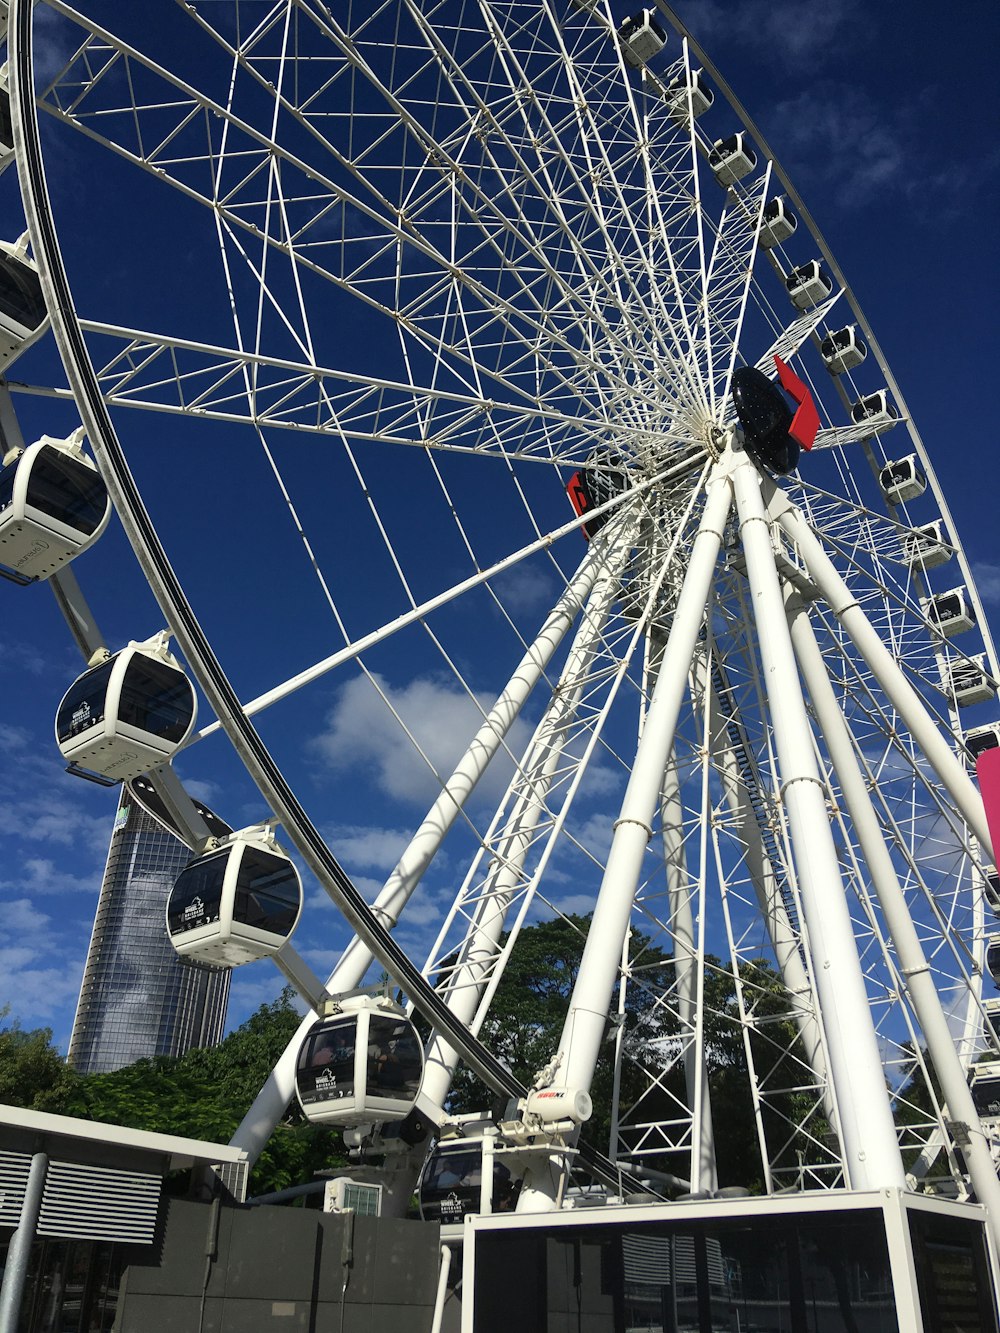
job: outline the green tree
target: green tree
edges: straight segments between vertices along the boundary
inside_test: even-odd
[[[45,1109],[44,1103],[48,1097],[56,1094],[68,1081],[69,1073],[62,1058],[52,1044],[52,1029],[22,1030],[16,1021],[7,1021],[10,1007],[5,1005],[0,1011],[0,1021],[5,1021],[0,1031],[0,1103],[32,1109]]]
[[[227,1142],[301,1021],[291,1002],[291,991],[286,989],[276,1001],[262,1006],[216,1047],[193,1050],[176,1059],[161,1057],[141,1060],[111,1073],[70,1076],[35,1099],[39,1108],[82,1118],[218,1142]],[[266,1193],[308,1180],[321,1168],[342,1161],[337,1136],[328,1128],[309,1124],[296,1103],[290,1106],[250,1175],[250,1193]]]

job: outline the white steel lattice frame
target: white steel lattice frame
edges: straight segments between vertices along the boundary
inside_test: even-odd
[[[606,856],[573,832],[573,802],[596,752],[628,770],[632,753],[610,720],[614,703],[643,718],[686,564],[706,468],[734,421],[728,382],[740,360],[770,370],[774,353],[794,359],[821,407],[824,469],[785,484],[926,703],[975,652],[934,636],[923,607],[927,572],[900,559],[900,539],[912,527],[906,505],[880,513],[869,470],[893,455],[870,425],[842,425],[843,407],[872,387],[859,371],[819,385],[813,346],[854,300],[817,231],[812,236],[838,287],[813,310],[790,317],[774,279],[793,263],[783,248],[758,246],[762,209],[779,184],[796,199],[773,160],[717,203],[705,160],[712,141],[696,120],[669,114],[662,85],[695,66],[690,42],[659,73],[628,74],[607,9],[539,4],[424,5],[398,0],[335,16],[309,0],[274,5],[238,39],[185,11],[228,75],[213,93],[198,85],[199,69],[172,69],[57,0],[50,7],[84,37],[38,101],[60,129],[82,134],[210,216],[234,322],[232,346],[81,317],[107,404],[246,428],[265,448],[285,510],[310,548],[269,439],[276,430],[306,433],[347,458],[409,609],[367,633],[352,628],[316,558],[309,556],[345,648],[247,704],[248,715],[354,659],[394,708],[363,657],[417,623],[462,689],[489,715],[429,617],[459,596],[491,579],[573,529],[537,517],[526,476],[538,466],[585,464],[597,448],[625,460],[632,492],[609,525],[637,616],[610,585],[598,598],[583,674],[560,680],[492,822],[474,835],[479,848],[424,970],[453,998],[466,988],[477,1002],[463,1019],[477,1032],[558,846],[574,847],[600,872]],[[639,1098],[617,1106],[613,1144],[683,1159],[693,1182],[713,1179],[706,1089],[705,976],[730,974],[737,1029],[747,1058],[766,1187],[840,1181],[844,1155],[821,1126],[837,1118],[774,738],[738,539],[729,530],[707,622],[701,680],[694,677],[673,747],[671,806],[683,812],[680,845],[662,812],[635,891],[636,928],[674,960],[675,978],[652,1001],[667,1027],[662,1059],[645,1061],[649,1089],[663,1089],[673,1067],[688,1066],[676,1117],[644,1123]],[[813,618],[858,758],[945,1006],[962,1020],[967,1058],[983,1049],[979,985],[983,948],[982,853],[843,624],[818,605]],[[901,1128],[905,1146],[944,1147],[955,1169],[944,1102],[933,1092],[901,970],[821,736],[813,738],[891,1097],[903,1105],[923,1082],[933,1110]],[[421,450],[474,571],[430,598],[420,597],[371,486],[372,453],[400,446]],[[503,473],[532,538],[499,562],[481,564],[473,525],[457,506],[443,470],[450,456],[478,455]],[[394,376],[327,362],[320,330],[331,301],[353,301],[391,332]],[[966,561],[896,384],[882,368],[925,469],[971,596],[982,613]],[[484,912],[498,926],[470,982],[444,963],[480,939]],[[809,583],[794,537],[770,530],[778,575]],[[752,965],[762,955],[784,959],[785,997],[775,1013]],[[397,875],[381,908],[393,923],[416,878]],[[676,965],[681,935],[697,961],[696,1000]],[[956,700],[945,692],[937,723],[945,735],[961,734]],[[994,650],[981,613],[978,634],[996,677]],[[26,394],[67,395],[63,386],[20,384]],[[699,925],[695,943],[681,919],[692,902]],[[623,995],[643,965],[625,957]],[[722,928],[710,947],[704,922],[716,911]],[[355,947],[349,973],[364,977],[364,950]],[[716,676],[725,667],[725,717]],[[287,1059],[271,1101],[287,1086]]]

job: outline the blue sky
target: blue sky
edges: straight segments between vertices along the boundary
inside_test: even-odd
[[[983,2],[942,11],[925,3],[900,8],[834,0],[825,5],[692,0],[677,6],[763,130],[816,217],[883,344],[933,458],[988,605],[1000,606],[1000,558],[995,533],[994,397],[996,250],[992,232],[1000,170],[994,69],[1000,10]],[[6,689],[0,732],[0,783],[4,792],[0,889],[7,929],[0,950],[0,995],[24,1026],[50,1025],[60,1046],[68,1039],[116,797],[65,776],[52,739],[52,716],[80,665],[47,589],[4,586],[0,657]],[[263,500],[268,467],[232,432],[131,415],[141,477],[180,573],[197,588],[199,610],[244,698],[336,647],[319,590],[292,535],[274,525]],[[434,779],[368,683],[351,669],[268,717],[261,725],[344,864],[364,889],[376,891],[435,791]],[[153,320],[173,281],[167,256],[182,269],[193,253],[183,232],[169,232],[113,189],[94,195],[93,156],[65,136],[51,139],[49,171],[78,307],[84,315]],[[311,489],[311,440],[283,458],[319,553],[348,588],[343,603],[358,630],[395,578],[349,492]],[[417,630],[367,661],[433,764],[445,771],[479,715]],[[154,633],[162,623],[114,526],[78,570],[109,639],[116,643]],[[483,700],[491,698],[515,658],[493,649],[503,631],[495,610],[477,596],[441,618],[458,666]],[[426,531],[406,510],[407,483],[418,462],[393,459],[393,483],[379,495],[418,597],[431,594],[460,559],[443,538],[428,560]],[[178,767],[191,786],[236,825],[263,817],[261,801],[217,737],[183,757]],[[536,623],[558,586],[554,570],[538,560],[508,576],[502,592],[523,625]],[[319,971],[334,962],[342,936],[333,910],[312,886],[297,944]],[[226,340],[226,314],[214,276],[192,285],[187,271],[171,313],[196,319],[206,339]],[[459,870],[456,852],[441,859],[407,926],[415,953],[425,947]],[[77,423],[66,403],[19,395],[18,407],[25,436],[68,433]],[[239,971],[233,981],[231,1024],[280,988],[278,973],[264,962]],[[492,559],[523,533],[492,510],[486,492],[478,509],[480,552]],[[48,344],[28,352],[12,375],[40,384],[53,374]],[[611,765],[589,793],[595,817],[615,803],[621,777]],[[465,494],[482,485],[480,460],[456,460],[451,483]],[[17,181],[9,170],[0,182],[4,217],[17,217]],[[564,517],[561,494],[538,499],[553,525]],[[356,354],[350,327],[336,335],[345,359]],[[559,904],[578,908],[568,873]]]

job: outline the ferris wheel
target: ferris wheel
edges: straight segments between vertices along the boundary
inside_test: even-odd
[[[129,12],[51,2],[45,61],[32,61],[30,4],[11,4],[10,75],[16,157],[33,252],[10,250],[5,287],[38,285],[68,378],[20,386],[76,405],[101,476],[172,636],[173,651],[146,624],[63,700],[60,745],[105,777],[134,779],[184,746],[189,770],[229,741],[268,805],[269,821],[234,837],[225,908],[232,925],[238,870],[256,860],[289,888],[281,926],[223,948],[196,910],[208,879],[194,875],[175,927],[188,953],[227,965],[272,952],[334,1032],[352,1022],[358,1052],[380,1022],[396,1045],[414,1008],[431,1028],[418,1059],[407,1026],[408,1089],[327,1113],[359,1138],[413,1115],[399,1192],[407,1197],[462,1060],[510,1104],[496,1131],[520,1163],[520,1208],[544,1210],[560,1201],[602,1068],[611,1135],[584,1163],[604,1181],[679,1179],[695,1194],[727,1186],[717,1167],[711,1097],[721,1041],[740,1046],[764,1189],[924,1187],[995,1193],[996,1175],[981,1131],[959,1146],[953,1124],[977,1121],[967,1071],[997,1046],[988,1011],[1000,889],[973,761],[1000,743],[995,700],[1000,670],[972,573],[915,423],[841,270],[783,170],[719,72],[665,4],[623,19],[602,0],[326,6],[307,0]],[[347,714],[378,699],[398,742],[377,774],[342,766],[344,800],[435,790],[386,883],[366,903],[296,793],[335,687],[343,706],[325,747],[365,742]],[[593,914],[561,1035],[526,1088],[480,1039],[524,929],[543,916]],[[131,671],[191,679],[217,719],[196,730],[193,709],[127,762],[113,733]],[[273,837],[275,826],[358,932],[325,985],[285,945],[299,912],[295,871]],[[303,1106],[319,1105],[310,1017],[237,1135],[256,1154],[292,1096],[296,1064],[312,1079]],[[107,509],[91,496],[89,528],[70,530],[58,566],[101,536]],[[409,1005],[354,996],[374,969],[385,969]],[[45,330],[41,311],[20,326],[3,311],[14,355]],[[77,439],[22,456],[93,466]],[[87,207],[52,188],[68,155]],[[421,949],[395,941],[416,917],[437,923]],[[305,908],[298,938],[319,939],[328,919]],[[111,721],[91,736],[95,684]],[[442,747],[435,709],[445,698],[452,735]],[[94,252],[116,281],[93,283]]]

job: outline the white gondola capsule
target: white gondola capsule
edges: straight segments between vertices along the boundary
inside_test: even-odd
[[[889,399],[887,389],[881,389],[856,401],[851,408],[851,418],[857,424],[869,424],[878,430],[885,430],[898,422],[901,416],[897,408]]]
[[[655,11],[643,9],[636,14],[624,20],[619,27],[617,32],[623,56],[627,64],[635,68],[640,68],[662,50],[667,41],[667,33],[655,16]]]
[[[912,569],[919,567],[926,570],[942,565],[952,558],[954,548],[945,540],[943,520],[939,519],[911,530],[904,535],[902,543],[904,562]]]
[[[104,483],[95,466],[81,449],[84,432],[82,427],[65,441],[44,436],[26,449],[9,451],[0,470],[0,564],[6,565],[22,581],[46,579],[98,539],[108,524],[112,506]]]
[[[26,231],[15,243],[0,241],[0,369],[5,370],[18,354],[44,333],[48,326],[48,317],[36,265],[28,254],[29,235]]]
[[[974,628],[977,622],[975,613],[964,585],[935,595],[923,603],[929,623],[944,637],[950,638]]]
[[[757,160],[756,153],[747,143],[745,133],[741,131],[729,137],[716,141],[708,157],[708,162],[719,184],[727,188],[746,176],[755,168]]]
[[[520,1189],[520,1181],[515,1182],[508,1167],[490,1155],[492,1162],[492,1189],[483,1197],[483,1149],[481,1140],[460,1139],[456,1141],[439,1143],[427,1157],[420,1177],[417,1192],[421,1220],[439,1222],[443,1225],[460,1224],[467,1215],[512,1212]]]
[[[980,1118],[987,1120],[997,1120],[1000,1116],[1000,1062],[989,1061],[973,1066],[971,1090],[976,1110]]]
[[[797,309],[804,310],[812,308],[831,294],[833,287],[832,281],[823,271],[820,261],[814,259],[793,269],[785,281],[785,285],[793,304]]]
[[[828,372],[837,375],[852,370],[861,364],[867,357],[867,346],[859,336],[856,325],[850,325],[834,332],[823,338],[820,347],[821,356]]]
[[[779,196],[767,202],[762,216],[758,242],[764,249],[769,249],[788,240],[797,229],[797,219],[788,206],[783,196]]]
[[[297,869],[276,844],[266,825],[240,831],[224,846],[197,857],[182,870],[171,891],[166,908],[167,932],[178,954],[216,965],[237,966],[274,954],[282,948],[298,923],[302,906],[302,885]]]
[[[991,749],[1000,747],[1000,723],[992,723],[979,727],[970,729],[964,733],[963,743],[973,766],[980,755]]]
[[[668,85],[664,95],[664,99],[669,109],[671,117],[681,123],[687,123],[690,109],[695,119],[702,115],[713,105],[715,98],[713,90],[707,86],[702,76],[702,70],[691,71],[690,83],[685,73],[678,74]]]
[[[316,1022],[300,1047],[296,1071],[296,1092],[304,1113],[311,1122],[346,1125],[402,1120],[414,1109],[423,1074],[423,1048],[416,1030],[401,1008],[386,1000],[373,1000],[369,997],[353,997],[339,1001],[340,1012]]]
[[[991,977],[998,989],[1000,989],[1000,934],[993,934],[988,937],[985,953],[985,971]]]
[[[887,500],[893,504],[905,503],[920,497],[926,489],[927,483],[925,474],[920,468],[917,454],[910,454],[903,458],[889,462],[883,466],[879,474],[879,484]]]
[[[994,914],[1000,916],[1000,874],[994,866],[985,867],[983,888],[985,897]],[[994,1011],[1000,1016],[1000,1000],[987,1001],[987,1010],[991,1004],[996,1007]],[[1000,1029],[994,1024],[994,1031],[1000,1038]]]
[[[996,696],[998,687],[986,668],[985,654],[981,654],[966,660],[958,661],[951,664],[948,670],[945,688],[948,695],[954,698],[956,705],[962,708],[989,701]]]
[[[133,643],[84,672],[65,694],[56,716],[56,740],[69,765],[93,772],[117,782],[134,778],[165,762],[190,735],[196,715],[195,691],[182,668],[167,648],[169,635],[165,631],[144,643]]]

